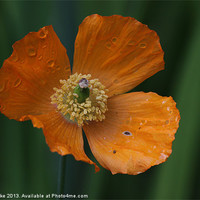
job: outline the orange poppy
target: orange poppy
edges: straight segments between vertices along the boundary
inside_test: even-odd
[[[150,30],[147,26],[130,17],[124,17],[116,15],[105,17],[95,14],[84,19],[79,28],[75,43],[73,73],[71,73],[69,60],[65,49],[51,26],[42,27],[38,32],[31,32],[13,45],[13,54],[5,60],[0,71],[0,106],[1,112],[11,119],[20,121],[31,120],[34,127],[42,128],[47,142],[52,152],[57,152],[62,155],[71,154],[77,159],[95,165],[95,169],[99,172],[99,167],[86,156],[83,146],[82,129],[85,131],[91,150],[99,163],[114,174],[119,173],[136,175],[167,160],[172,151],[172,142],[179,125],[180,114],[172,97],[162,97],[154,93],[135,92],[125,94],[143,81],[164,68],[163,53],[158,36],[155,31]]]

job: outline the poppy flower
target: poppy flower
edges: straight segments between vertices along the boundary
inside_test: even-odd
[[[126,93],[148,78],[164,68],[163,53],[158,36],[155,31],[151,30],[145,25],[133,18],[115,15],[106,17],[95,14],[85,18],[79,27],[75,43],[75,49],[72,74],[71,72],[69,60],[65,49],[51,26],[45,26],[37,32],[31,32],[13,45],[13,54],[5,60],[0,71],[0,109],[8,118],[20,121],[31,120],[34,127],[42,128],[48,145],[52,152],[57,152],[62,155],[71,154],[78,160],[93,164],[97,172],[100,168],[85,155],[83,142],[82,127],[86,135],[92,152],[100,164],[114,174],[119,173],[136,175],[167,160],[172,151],[172,142],[179,125],[180,114],[172,97],[164,97],[152,92],[147,93],[139,92]]]

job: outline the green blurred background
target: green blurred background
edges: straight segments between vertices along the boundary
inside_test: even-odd
[[[200,114],[200,2],[196,1],[54,1],[0,1],[0,50],[1,56],[0,65],[12,52],[12,44],[23,37],[29,32],[36,31],[43,26],[52,24],[63,45],[67,48],[71,64],[73,60],[74,41],[80,24],[85,17],[91,14],[110,15],[116,14],[133,17],[145,24],[158,33],[165,53],[165,69],[144,82],[133,91],[152,91],[164,96],[173,96],[180,111],[181,117],[180,126],[173,144],[173,153],[166,162],[158,166],[153,167],[145,173],[136,176],[124,175],[113,175],[102,167],[99,173],[94,174],[94,168],[82,162],[75,161],[71,155],[67,157],[65,184],[65,193],[72,194],[87,194],[90,199],[200,199],[200,162],[199,158],[200,152],[200,133],[198,129]],[[57,192],[57,179],[59,172],[59,162],[60,156],[56,153],[51,153],[46,143],[42,130],[33,128],[31,122],[18,122],[8,119],[0,113],[0,193],[40,193],[45,194]],[[87,142],[85,146],[87,154],[94,160],[91,154]]]

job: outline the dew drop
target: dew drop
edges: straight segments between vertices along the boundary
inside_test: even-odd
[[[0,86],[0,93],[4,91],[5,89],[5,82],[1,85]]]
[[[180,120],[178,115],[175,119],[175,121],[179,121]]]
[[[111,43],[109,42],[106,43],[106,48],[110,49],[111,47]]]
[[[14,83],[13,85],[15,88],[19,86],[21,83],[22,82],[21,79],[18,78]]]
[[[30,48],[29,50],[28,48],[28,55],[32,57],[35,56],[36,56],[36,52],[34,48]]]
[[[42,47],[43,49],[47,47],[47,45],[45,43]]]
[[[117,153],[116,152],[116,150],[113,150],[113,154]]]
[[[16,53],[13,53],[11,57],[11,60],[15,62],[19,61],[18,60],[18,57]]]
[[[171,110],[170,109],[170,107],[167,107],[167,111]]]
[[[113,37],[111,41],[114,43],[117,41],[117,37]]]
[[[42,60],[42,56],[41,54],[38,58],[39,62],[40,61]]]
[[[168,156],[166,154],[162,153],[160,155],[160,159],[165,160],[166,160],[166,159]]]
[[[127,136],[132,136],[132,133],[128,131],[123,131],[125,132],[121,133]]]
[[[141,48],[146,48],[146,44],[144,43],[140,43],[139,46]]]
[[[58,147],[58,150],[61,155],[64,154],[62,147]]]
[[[46,38],[47,34],[48,34],[48,30],[44,27],[40,29],[39,33],[39,37],[43,39]]]
[[[0,104],[0,110],[3,111],[6,109],[6,106],[2,104]]]
[[[166,119],[165,124],[169,124],[169,120],[167,120]]]
[[[49,60],[47,63],[48,67],[50,67],[50,68],[54,67],[55,62],[53,61],[55,60]]]

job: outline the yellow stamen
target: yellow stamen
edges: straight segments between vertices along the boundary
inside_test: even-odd
[[[51,97],[51,102],[52,104],[56,104],[57,108],[57,110],[63,114],[67,120],[70,120],[79,125],[77,126],[82,126],[89,121],[101,121],[106,118],[105,117],[105,112],[108,110],[107,105],[107,100],[108,96],[106,95],[107,89],[105,89],[105,86],[101,84],[98,79],[91,79],[91,75],[90,74],[86,75],[79,74],[75,73],[76,74],[71,75],[68,80],[59,80],[62,85],[60,89],[56,88],[53,88],[55,92]],[[74,93],[74,88],[80,83],[78,82],[82,79],[87,79],[88,81],[88,87],[90,91],[89,97],[85,99],[85,102],[80,103],[77,101],[78,95],[77,93]]]

